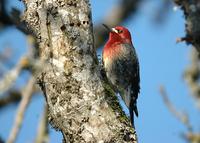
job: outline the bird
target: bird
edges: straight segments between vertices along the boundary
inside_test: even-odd
[[[103,51],[102,58],[102,62],[103,68],[105,68],[106,75],[108,83],[115,93],[119,93],[122,99],[128,108],[129,109],[131,126],[135,129],[134,120],[134,112],[137,117],[138,117],[138,113],[137,104],[138,94],[140,91],[140,73],[138,56],[134,47],[132,43],[131,36],[129,30],[121,26],[116,26],[118,27],[112,28],[105,24],[101,24],[104,26],[108,29],[110,33],[108,42],[105,45]]]

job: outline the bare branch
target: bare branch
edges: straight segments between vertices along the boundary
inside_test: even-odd
[[[14,8],[13,7],[11,13],[13,17],[11,17],[13,18],[9,17],[11,21],[16,27],[16,28],[22,32],[27,35],[32,33],[30,33],[30,32],[26,30],[24,25],[20,22],[19,15],[20,15],[20,11]]]
[[[21,90],[17,89],[9,89],[8,92],[5,93],[3,97],[3,98],[0,99],[0,108],[9,104],[10,103],[15,102],[19,102],[21,100],[22,96]],[[33,94],[36,95],[40,95],[35,93],[39,93],[40,91],[38,85],[34,85],[33,90]]]
[[[35,83],[35,76],[32,75],[29,80],[27,84],[22,93],[22,97],[23,97],[21,101],[20,102],[15,118],[15,121],[10,133],[9,136],[8,141],[7,139],[6,143],[13,143],[15,141],[18,134],[18,132],[20,128],[23,121],[24,114],[26,110],[28,105],[29,105],[30,99],[33,93],[33,87]]]
[[[185,140],[186,139],[191,143],[199,143],[200,141],[200,134],[189,133],[189,134],[184,135]]]
[[[159,88],[159,92],[160,92],[164,100],[164,101],[169,109],[175,117],[179,119],[180,121],[184,123],[188,130],[192,133],[193,131],[191,124],[188,119],[188,117],[186,113],[185,114],[181,114],[173,105],[168,98],[164,88],[165,87],[161,86]]]
[[[21,58],[13,69],[9,72],[5,74],[3,78],[0,82],[0,97],[4,91],[8,90],[9,87],[11,87],[18,77],[24,67],[27,62],[27,57],[22,57],[24,58]]]
[[[13,89],[14,90],[9,90],[7,94],[5,95],[4,96],[4,97],[0,99],[0,108],[12,102],[16,102],[21,100],[21,91]]]
[[[196,49],[194,49],[191,54],[190,57],[192,63],[191,64],[185,71],[184,78],[186,83],[188,84],[189,88],[189,89],[191,93],[195,98],[195,100],[197,104],[198,109],[200,109],[200,91],[199,78],[200,74],[199,67],[200,69],[199,64],[199,54]]]
[[[200,17],[199,12],[200,8],[199,5],[199,1],[195,0],[174,0],[175,3],[180,6],[184,13],[185,17],[186,21],[187,19],[187,24],[185,26],[186,36],[182,38],[181,39],[182,42],[183,40],[188,44],[192,44],[200,53]]]
[[[49,137],[48,133],[48,129],[47,126],[48,128],[47,124],[48,125],[47,121],[48,109],[46,105],[46,103],[45,103],[42,115],[40,121],[39,125],[38,126],[38,130],[37,135],[35,141],[35,143],[42,143],[46,142],[45,143],[49,142],[48,135]]]

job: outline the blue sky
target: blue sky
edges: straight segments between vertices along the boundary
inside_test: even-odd
[[[198,132],[199,122],[199,115],[193,99],[190,94],[187,86],[183,78],[184,71],[190,63],[189,58],[189,54],[191,51],[192,47],[187,45],[182,42],[175,44],[175,39],[180,36],[183,37],[185,34],[185,29],[184,25],[187,21],[182,17],[183,13],[179,7],[177,11],[173,11],[174,4],[170,7],[168,13],[164,15],[164,22],[160,25],[157,23],[153,22],[153,14],[155,14],[153,10],[159,7],[160,1],[150,0],[140,3],[138,12],[137,12],[122,23],[121,25],[127,28],[131,32],[133,44],[135,47],[139,57],[141,82],[141,92],[139,95],[138,103],[139,117],[135,119],[135,124],[138,137],[140,143],[187,143],[181,136],[188,131],[185,126],[177,119],[173,116],[164,103],[158,91],[159,85],[164,85],[169,98],[176,108],[180,111],[188,110],[189,118],[193,126],[195,131]],[[23,124],[18,137],[16,143],[24,143],[33,141],[37,131],[38,122],[44,105],[44,98],[41,96],[35,96],[30,100],[32,101],[27,110]],[[20,56],[26,54],[26,37],[16,29],[13,27],[2,33],[0,33],[0,51],[5,47],[12,47],[14,50],[12,60],[14,62],[18,60]],[[0,110],[0,137],[6,140],[8,137],[9,133],[14,121],[14,116],[17,108],[17,104],[13,103]],[[102,0],[101,2],[96,0],[90,0],[92,8],[92,15],[94,27],[105,17],[110,7],[121,1],[111,0]],[[50,139],[51,143],[54,143],[62,140],[62,136],[60,132],[57,132],[50,128]],[[16,83],[22,86],[26,81],[29,75],[28,71],[20,75],[20,79]],[[23,11],[23,4],[15,0],[10,0],[12,6],[19,8]],[[101,54],[103,49],[97,49],[97,54]],[[128,111],[124,104],[122,103],[127,114],[128,114]],[[5,68],[4,70],[9,70]]]

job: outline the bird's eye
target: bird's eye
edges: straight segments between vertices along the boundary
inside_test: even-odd
[[[118,30],[118,33],[123,33],[123,30]]]

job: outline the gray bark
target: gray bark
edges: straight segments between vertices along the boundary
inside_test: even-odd
[[[184,12],[185,17],[187,21],[187,24],[185,26],[186,36],[180,39],[181,41],[185,40],[187,44],[191,44],[196,48],[199,53],[200,51],[200,13],[200,4],[199,0],[174,0],[174,1],[176,4],[181,6],[181,8]]]
[[[106,84],[103,82],[94,44],[93,35],[93,29],[90,4],[88,0],[23,0],[25,7],[23,15],[21,15],[21,19],[26,25],[30,31],[36,35],[39,48],[39,57],[41,61],[51,63],[43,67],[45,67],[43,71],[39,76],[37,82],[40,86],[46,101],[49,111],[49,115],[48,119],[54,129],[61,131],[63,135],[63,142],[137,142],[137,136],[134,129],[130,128],[129,122],[122,111],[118,101],[116,97]]]

